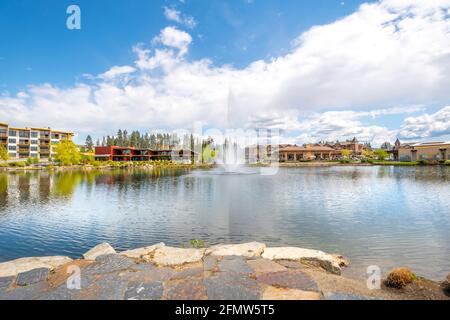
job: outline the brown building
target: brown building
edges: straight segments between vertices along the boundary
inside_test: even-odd
[[[401,144],[399,140],[397,140],[393,149],[391,152],[393,155],[394,160],[400,161],[411,162],[423,160],[428,161],[433,161],[450,160],[450,142],[433,142],[415,143],[411,143]]]
[[[280,162],[296,162],[314,160],[332,160],[337,159],[341,157],[341,151],[332,148],[327,146],[307,145],[305,147],[301,147],[295,145],[289,146],[279,149],[279,154]]]

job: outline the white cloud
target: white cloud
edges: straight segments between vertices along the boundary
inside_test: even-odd
[[[118,127],[137,128],[168,128],[191,127],[195,121],[203,121],[211,126],[224,127],[227,123],[229,109],[235,126],[243,126],[267,124],[301,132],[301,137],[313,138],[358,135],[368,141],[392,139],[399,131],[386,129],[383,125],[366,125],[365,118],[399,113],[390,106],[447,105],[450,98],[450,21],[449,16],[450,0],[386,0],[376,3],[364,4],[353,14],[333,23],[312,28],[297,38],[289,54],[267,61],[256,61],[241,69],[226,65],[218,66],[208,59],[188,61],[186,55],[192,42],[191,35],[174,27],[167,27],[156,37],[151,48],[141,44],[133,47],[137,57],[134,65],[114,67],[89,84],[79,84],[63,89],[49,84],[32,86],[25,91],[25,95],[0,95],[0,119],[19,125],[55,125],[85,133],[113,133]],[[403,135],[433,136],[445,131],[449,119],[437,114],[407,119],[401,130]],[[228,96],[230,87],[235,95],[229,107]],[[433,122],[442,118],[441,125],[433,126]],[[128,81],[110,81],[124,76]]]
[[[439,137],[441,136],[450,135],[450,105],[432,114],[425,114],[420,116],[414,117],[410,117],[405,120],[400,130],[400,137],[407,139],[418,139]]]
[[[164,11],[165,17],[169,20],[186,26],[190,28],[194,28],[197,24],[197,21],[191,16],[182,14],[182,13],[174,8],[166,7],[164,7]]]
[[[166,46],[178,49],[179,51],[179,55],[182,56],[186,54],[188,50],[188,48],[192,41],[191,35],[174,27],[167,27],[162,30],[159,36],[154,39],[154,42],[159,42]]]

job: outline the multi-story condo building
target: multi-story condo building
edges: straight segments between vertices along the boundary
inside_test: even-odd
[[[9,157],[12,159],[25,159],[29,158],[48,159],[54,155],[54,151],[52,146],[65,139],[72,139],[73,135],[73,132],[55,130],[48,128],[22,128],[12,127],[5,123],[0,123],[0,145],[4,146],[8,151]]]

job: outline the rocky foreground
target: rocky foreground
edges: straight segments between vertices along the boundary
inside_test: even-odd
[[[406,288],[394,289],[369,290],[364,282],[346,278],[340,276],[342,268],[348,266],[348,261],[342,256],[328,254],[320,251],[298,248],[268,248],[262,243],[251,243],[235,245],[219,245],[204,249],[189,249],[168,247],[161,243],[148,247],[117,253],[109,244],[103,243],[84,254],[84,259],[74,260],[68,257],[56,257],[24,258],[0,264],[0,300],[28,299],[44,300],[89,299],[114,300],[258,300],[321,300],[414,299],[448,299],[441,285],[425,280],[417,280]]]

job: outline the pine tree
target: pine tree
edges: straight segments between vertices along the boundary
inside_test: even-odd
[[[85,145],[87,149],[88,152],[89,150],[89,152],[93,150],[93,146],[94,146],[92,138],[89,134],[86,138]]]

